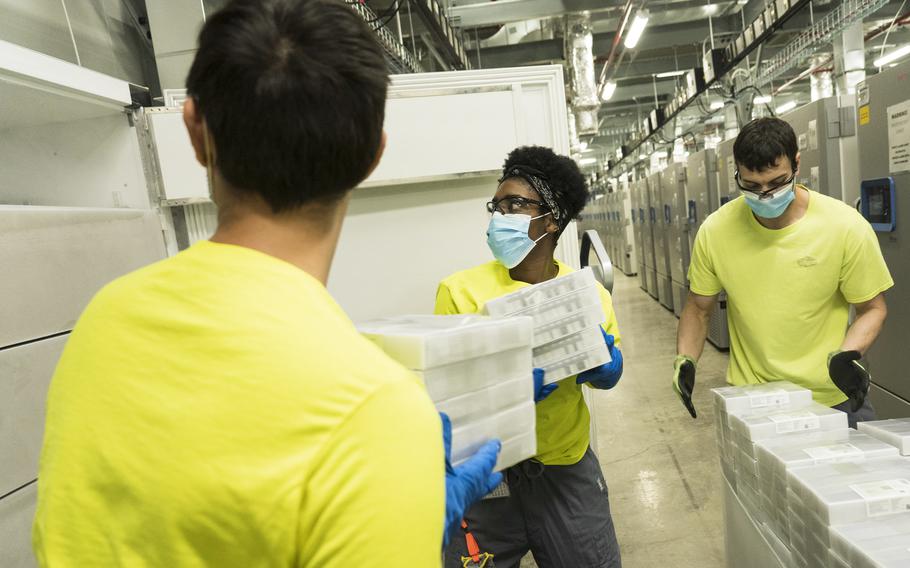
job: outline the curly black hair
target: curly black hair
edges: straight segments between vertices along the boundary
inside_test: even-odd
[[[539,146],[522,146],[510,152],[503,166],[503,179],[510,177],[509,173],[514,168],[523,166],[537,170],[546,176],[546,180],[552,191],[554,199],[558,202],[559,208],[565,212],[565,218],[559,219],[560,233],[565,229],[569,222],[575,219],[586,205],[588,198],[588,190],[586,180],[575,161],[569,157],[556,154],[551,148]]]

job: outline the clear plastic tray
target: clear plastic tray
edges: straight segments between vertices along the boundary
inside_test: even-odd
[[[504,442],[495,467],[495,471],[501,471],[520,462],[531,458],[535,456],[537,452],[536,447],[536,432],[531,431],[515,437]]]
[[[762,475],[785,478],[787,470],[827,463],[854,462],[898,456],[897,449],[873,437],[849,428],[848,429],[800,434],[765,440],[756,443],[755,449]]]
[[[776,409],[740,415],[730,414],[729,418],[734,431],[739,433],[741,437],[752,442],[798,433],[814,431],[841,430],[848,428],[847,414],[814,402],[806,406],[793,409]]]
[[[532,401],[453,429],[452,436],[452,464],[459,464],[467,459],[472,455],[488,440],[497,439],[504,441],[519,437],[524,434],[535,433],[536,417],[535,405]]]
[[[596,287],[588,287],[537,305],[532,306],[511,314],[493,314],[485,309],[485,313],[499,317],[504,317],[508,318],[522,316],[527,316],[533,318],[535,328],[546,326],[580,312],[596,307],[603,311],[600,294]]]
[[[596,286],[596,281],[590,267],[534,285],[528,286],[517,291],[487,302],[485,308],[486,313],[496,316],[507,316],[531,307],[563,297],[579,290]]]
[[[533,367],[531,350],[529,346],[525,346],[430,369],[414,372],[421,377],[433,402],[450,399],[468,393],[484,389],[498,384],[505,380],[531,375]]]
[[[831,547],[833,553],[846,561],[852,566],[859,566],[865,561],[868,566],[870,557],[873,553],[903,547],[906,551],[910,546],[910,515],[903,514],[890,517],[885,517],[854,524],[837,526],[830,529]],[[909,562],[904,566],[910,566]]]
[[[808,510],[822,525],[834,525],[860,522],[872,518],[910,512],[910,460],[903,458],[887,458],[859,463],[826,464],[788,471],[790,488]]]
[[[812,404],[812,394],[809,390],[786,381],[776,381],[767,383],[741,386],[732,386],[713,389],[715,406],[727,413],[740,413],[773,408],[796,408]]]
[[[494,385],[479,391],[472,392],[435,403],[437,410],[448,415],[452,423],[453,428],[472,422],[524,403],[533,402],[534,396],[532,375],[529,373],[524,376]]]
[[[582,372],[599,366],[611,361],[610,354],[606,344],[601,338],[599,344],[589,350],[584,351],[542,367],[545,373],[544,380],[545,384],[549,384],[578,374]]]
[[[897,448],[903,456],[910,456],[910,418],[902,418],[867,422],[861,422],[857,424],[859,431],[879,439]]]
[[[519,317],[509,318],[494,318],[477,315],[412,315],[380,319],[358,324],[359,331],[385,351],[388,355],[410,369],[424,370],[519,347],[532,345],[533,323],[530,318]]]
[[[583,330],[597,326],[606,320],[602,305],[598,304],[584,307],[581,311],[576,312],[554,322],[535,327],[533,342],[535,348],[558,340]]]
[[[600,344],[605,343],[600,326],[595,326],[581,331],[556,341],[533,349],[533,358],[534,366],[538,368],[544,368],[559,361],[580,353],[592,350]]]

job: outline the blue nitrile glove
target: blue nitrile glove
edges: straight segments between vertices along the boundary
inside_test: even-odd
[[[599,389],[611,389],[616,385],[622,376],[623,368],[623,360],[621,352],[615,345],[614,336],[608,334],[601,328],[602,333],[609,350],[611,358],[610,362],[589,370],[583,372],[578,375],[576,381],[579,384],[588,383],[592,386]]]
[[[501,447],[500,440],[492,440],[483,445],[473,456],[456,468],[451,465],[452,435],[451,421],[445,413],[440,413],[443,427],[443,435],[445,454],[446,486],[446,508],[443,547],[447,546],[453,533],[459,531],[464,513],[470,506],[494,490],[503,480],[503,473],[493,472]]]
[[[554,383],[548,385],[544,385],[544,370],[540,368],[533,368],[534,394],[534,399],[535,403],[539,403],[550,395],[554,391],[558,388],[558,384]]]

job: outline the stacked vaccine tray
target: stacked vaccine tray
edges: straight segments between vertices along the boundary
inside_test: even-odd
[[[735,458],[738,451],[729,416],[733,414],[739,415],[775,409],[797,408],[809,405],[812,401],[811,391],[785,381],[780,381],[753,385],[713,389],[714,397],[716,437],[720,455],[722,468],[726,478],[735,488]]]
[[[762,521],[769,522],[771,512],[761,499],[756,443],[804,432],[840,430],[847,429],[848,423],[846,413],[812,402],[807,405],[793,408],[779,408],[741,414],[729,414],[729,419],[736,449],[734,456],[737,494]]]
[[[910,418],[902,418],[900,419],[893,419],[858,423],[858,429],[863,432],[895,447],[905,456],[910,456]]]
[[[600,296],[591,268],[587,268],[535,285],[529,286],[510,294],[488,301],[483,312],[491,316],[508,318],[525,316],[533,319],[534,331],[533,348],[533,366],[544,369],[545,383],[551,383],[601,365],[610,361],[610,355],[600,330],[600,324],[606,321]]]
[[[359,331],[394,359],[421,377],[437,409],[450,417],[453,429],[452,460],[455,466],[467,459],[485,442],[495,438],[501,440],[502,448],[496,469],[504,469],[536,454],[535,412],[532,373],[532,350],[533,320],[527,316],[504,319],[473,315],[432,316],[420,315],[386,318],[358,324]]]
[[[845,559],[843,555],[831,550],[834,546],[832,535],[837,533],[838,527],[885,518],[894,521],[910,516],[910,460],[902,456],[863,462],[826,464],[788,471],[788,495],[791,547],[795,563],[799,568],[826,567]],[[910,542],[904,542],[909,549]]]
[[[910,514],[877,518],[861,523],[832,527],[830,532],[831,542],[831,568],[904,568],[910,566]]]
[[[789,534],[788,471],[828,463],[859,462],[899,456],[896,449],[868,435],[847,428],[845,429],[797,434],[764,440],[755,444],[758,472],[760,505],[766,514],[770,527],[782,542],[789,544]]]

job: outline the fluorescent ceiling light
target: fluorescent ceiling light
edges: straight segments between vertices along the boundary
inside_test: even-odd
[[[717,13],[718,9],[718,5],[714,4],[709,4],[703,7],[705,13],[706,13],[710,15]]]
[[[767,95],[761,95],[763,96],[758,96],[753,99],[753,103],[757,105],[772,103],[772,97]]]
[[[900,48],[896,49],[874,61],[874,65],[877,67],[883,67],[909,54],[910,54],[910,44],[909,44]]]
[[[796,101],[790,101],[776,108],[776,114],[782,114],[794,109],[798,106]]]
[[[588,143],[584,141],[582,141],[579,143],[579,147],[582,152],[584,152],[588,147]]]
[[[710,105],[710,109],[713,110],[718,110],[724,108],[726,102],[722,101],[712,101]]]
[[[610,100],[614,94],[616,89],[617,85],[614,81],[609,81],[605,84],[601,98],[605,102]]]
[[[671,71],[659,73],[654,76],[657,78],[665,78],[681,76],[687,73],[687,70],[678,70],[676,71]]]
[[[630,49],[634,49],[641,37],[649,19],[649,12],[646,10],[639,10],[634,18],[630,27],[624,43],[625,47]]]
[[[597,158],[585,158],[578,161],[579,165],[589,165],[593,164],[597,162]]]
[[[749,3],[749,0],[738,0],[738,4],[741,5],[745,5]]]

